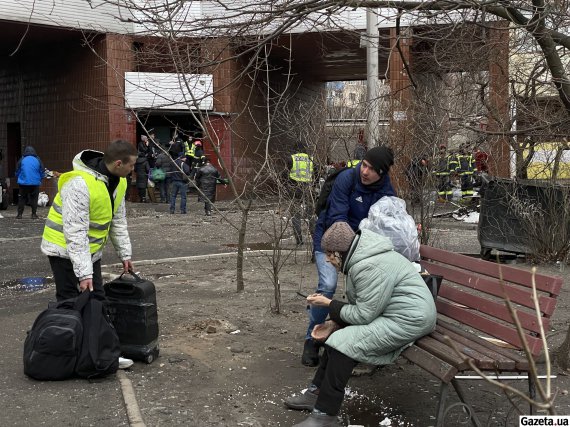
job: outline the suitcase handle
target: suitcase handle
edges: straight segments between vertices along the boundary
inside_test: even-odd
[[[131,295],[135,293],[135,288],[133,284],[127,283],[116,283],[110,282],[108,285],[113,292],[120,294],[127,295]],[[129,270],[128,274],[134,278],[136,282],[142,282],[145,281],[132,270]],[[124,271],[117,279],[121,279],[125,273]]]
[[[136,274],[133,270],[129,270],[128,273],[129,274],[136,279],[137,282],[141,282],[144,280],[141,277]],[[120,279],[122,278],[124,274],[128,274],[124,272],[119,276],[119,280]]]

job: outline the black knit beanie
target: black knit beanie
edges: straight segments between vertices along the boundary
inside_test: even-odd
[[[366,152],[363,160],[368,161],[372,166],[375,171],[380,174],[387,174],[390,168],[394,163],[394,155],[392,149],[385,146],[381,146],[372,148]]]

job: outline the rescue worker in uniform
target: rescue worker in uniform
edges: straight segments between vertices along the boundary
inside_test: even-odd
[[[463,198],[473,196],[474,193],[473,190],[474,185],[473,176],[475,169],[475,163],[473,155],[463,145],[460,149],[458,157],[459,163],[459,167],[457,171],[460,177],[461,181],[461,189]]]
[[[452,199],[452,187],[451,180],[459,166],[458,160],[456,154],[447,154],[447,150],[446,146],[442,144],[439,148],[439,154],[435,174],[438,179],[438,192],[439,200],[444,201]]]

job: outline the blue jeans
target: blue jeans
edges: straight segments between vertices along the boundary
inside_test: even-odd
[[[174,214],[176,203],[176,199],[179,192],[180,192],[181,198],[180,209],[181,213],[186,213],[186,207],[188,184],[185,182],[176,180],[172,182],[171,190],[170,207],[170,212]]]
[[[326,253],[315,251],[315,262],[317,267],[318,277],[318,283],[316,292],[324,295],[329,298],[332,298],[336,290],[338,277],[338,273],[333,265],[326,261]],[[310,306],[308,310],[309,314],[309,325],[307,330],[306,339],[311,339],[311,333],[315,325],[323,323],[326,319],[329,312],[329,309],[325,307]]]

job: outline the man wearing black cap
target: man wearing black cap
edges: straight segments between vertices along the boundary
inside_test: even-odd
[[[395,195],[388,173],[390,168],[394,163],[394,155],[390,148],[384,146],[373,148],[367,151],[362,161],[356,167],[345,170],[337,176],[327,202],[326,208],[319,215],[313,237],[313,244],[318,275],[318,283],[316,292],[324,295],[328,298],[332,298],[336,290],[338,274],[335,268],[326,261],[326,255],[321,247],[321,239],[325,230],[338,221],[346,222],[356,231],[361,220],[367,217],[370,207],[382,197]],[[319,346],[311,339],[311,333],[315,325],[323,323],[328,315],[328,308],[311,306],[309,310],[309,323],[302,358],[303,365],[310,366],[317,366],[319,359],[318,354]]]

